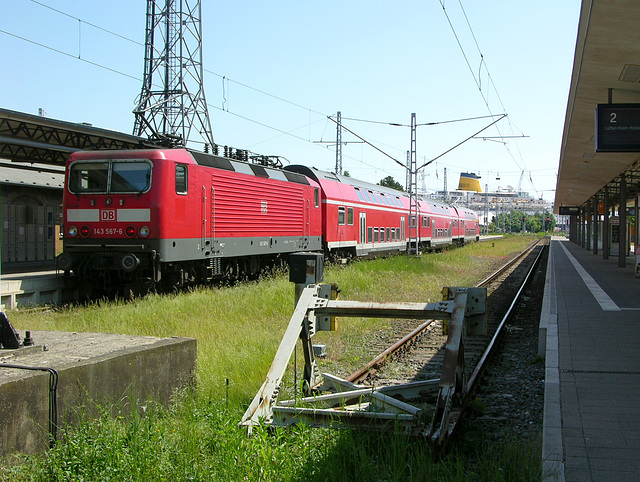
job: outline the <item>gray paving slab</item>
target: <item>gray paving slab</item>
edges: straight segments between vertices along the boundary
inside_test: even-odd
[[[617,256],[606,260],[566,240],[552,239],[546,284],[553,287],[544,291],[551,299],[543,303],[545,323],[549,323],[547,344],[552,327],[556,332],[555,350],[547,348],[547,386],[545,390],[545,426],[543,437],[556,437],[562,440],[562,456],[545,452],[545,445],[551,447],[555,444],[543,441],[543,461],[546,467],[553,463],[559,470],[550,475],[545,473],[545,480],[587,481],[612,480],[640,480],[640,295],[640,279],[635,276],[635,257],[629,257],[624,268],[619,268]],[[556,413],[547,415],[547,406],[558,409]],[[553,431],[559,425],[559,434]]]

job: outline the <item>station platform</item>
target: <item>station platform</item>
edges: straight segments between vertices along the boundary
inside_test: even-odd
[[[623,481],[640,480],[640,279],[635,276],[635,256],[626,257],[626,268],[619,268],[617,256],[603,260],[601,251],[597,255],[563,238],[552,238],[540,325],[547,324],[545,354],[546,364],[543,442],[543,480],[590,481]]]
[[[0,274],[0,311],[8,311],[22,307],[30,307],[47,304],[55,304],[62,301],[63,280],[60,272],[51,270],[47,271],[18,272],[10,273],[4,273]]]

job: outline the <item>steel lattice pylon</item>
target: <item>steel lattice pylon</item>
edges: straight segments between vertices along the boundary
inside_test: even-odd
[[[142,90],[135,109],[134,135],[147,136],[152,140],[168,146],[186,145],[188,141],[205,143],[205,149],[214,143],[203,86],[201,19],[200,0],[147,0],[147,14],[144,75]]]

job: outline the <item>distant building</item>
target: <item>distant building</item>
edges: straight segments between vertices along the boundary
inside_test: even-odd
[[[3,272],[15,269],[54,267],[56,254],[61,251],[60,233],[62,196],[64,183],[64,167],[13,162],[0,162],[0,197],[1,211],[0,215],[1,231],[1,268]]]
[[[480,225],[485,226],[492,222],[493,218],[502,213],[513,211],[521,211],[528,215],[532,215],[538,212],[553,211],[553,204],[541,198],[537,199],[530,196],[528,192],[516,191],[512,186],[500,187],[494,192],[482,192],[480,181],[480,177],[473,173],[461,173],[457,191],[437,191],[425,197],[446,202],[453,205],[465,207],[476,211],[480,217]]]

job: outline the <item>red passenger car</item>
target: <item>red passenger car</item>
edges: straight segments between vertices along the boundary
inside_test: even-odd
[[[67,176],[63,200],[64,250],[57,265],[83,287],[90,285],[109,291],[122,288],[143,289],[153,286],[171,287],[227,276],[256,275],[263,266],[288,253],[304,250],[322,250],[320,186],[300,174],[184,149],[159,149],[153,150],[90,151],[71,154],[67,164]]]
[[[350,258],[376,253],[406,251],[407,241],[406,221],[408,217],[409,201],[405,193],[377,185],[371,184],[348,177],[299,165],[285,167],[285,169],[303,174],[320,184],[322,192],[323,231],[325,251],[331,255]]]

